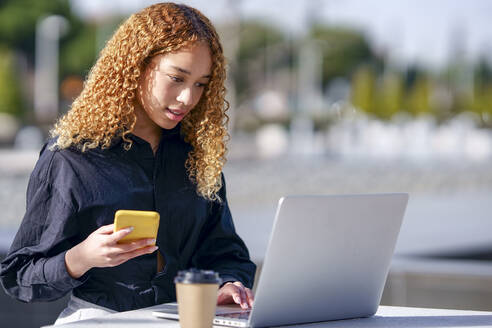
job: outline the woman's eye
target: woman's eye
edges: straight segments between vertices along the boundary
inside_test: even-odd
[[[175,76],[169,75],[169,77],[172,81],[177,82],[181,82],[184,81],[180,78]]]
[[[196,83],[195,86],[202,88],[206,86],[208,84],[204,83]]]

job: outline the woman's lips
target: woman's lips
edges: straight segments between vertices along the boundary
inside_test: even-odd
[[[172,120],[177,121],[181,120],[184,116],[186,112],[185,111],[181,111],[175,110],[168,108],[167,107],[165,111],[167,116],[167,117],[171,119]]]

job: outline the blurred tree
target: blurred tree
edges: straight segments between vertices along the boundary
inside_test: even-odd
[[[290,57],[288,53],[280,46],[285,43],[285,37],[281,30],[275,27],[259,21],[242,21],[240,28],[240,41],[237,56],[237,70],[233,78],[235,82],[239,102],[250,95],[248,90],[258,87],[265,83],[265,75],[268,70],[274,70],[283,66],[288,66]],[[270,60],[269,56],[275,58],[275,60]]]
[[[254,58],[263,55],[264,48],[270,45],[278,43],[284,40],[284,36],[281,30],[271,25],[258,21],[245,21],[241,23],[240,37],[241,41],[238,56],[239,60],[243,61],[249,58]]]
[[[34,65],[36,25],[39,19],[44,16],[53,15],[60,15],[65,17],[69,23],[69,32],[62,38],[60,48],[60,76],[62,77],[73,74],[84,75],[95,60],[96,52],[96,26],[84,23],[72,13],[69,0],[52,0],[48,1],[28,0],[3,0],[0,4],[0,42],[25,54],[31,67]]]
[[[46,15],[55,14],[64,16],[68,19],[72,17],[70,10],[70,5],[68,0],[51,0],[47,1],[27,0],[4,0],[0,2],[0,42],[6,44],[11,47],[22,51],[27,54],[34,54],[35,42],[35,36],[36,24],[39,18]]]
[[[5,46],[0,46],[0,113],[7,113],[19,117],[22,113],[23,105],[19,81],[14,71],[15,64],[14,61],[14,55],[12,51]]]
[[[354,106],[363,111],[369,114],[373,114],[375,101],[374,96],[376,88],[376,79],[373,68],[367,65],[361,65],[356,71],[353,76],[352,82],[351,97],[351,101]]]
[[[71,29],[74,33],[67,38],[65,38],[61,46],[60,55],[60,71],[63,78],[69,75],[74,75],[85,76],[94,63],[96,58],[96,33],[97,27],[94,25],[85,25],[84,28],[80,28],[79,30]]]
[[[492,119],[492,84],[486,84],[475,88],[473,98],[470,102],[470,109],[481,117],[483,123],[489,123],[485,121],[488,121]]]
[[[309,37],[319,41],[319,45],[322,52],[323,64],[323,85],[326,86],[329,81],[336,77],[351,76],[362,63],[371,64],[378,72],[382,67],[383,63],[375,54],[372,50],[369,44],[362,33],[352,29],[337,27],[332,27],[316,24],[311,27]]]
[[[477,113],[481,120],[482,125],[488,127],[492,127],[492,68],[489,62],[486,58],[481,58],[477,63],[474,70],[474,81],[473,96],[470,102],[470,108],[473,112]]]
[[[405,108],[412,116],[416,117],[424,114],[435,115],[431,101],[432,84],[430,78],[425,74],[416,73],[413,85],[411,85],[406,96]]]
[[[462,54],[458,54],[451,60],[443,71],[443,75],[447,86],[451,92],[452,98],[451,107],[450,105],[448,116],[452,117],[464,111],[470,110],[472,105],[474,89],[474,75],[472,66],[464,58]]]
[[[491,64],[487,58],[483,57],[481,57],[477,62],[474,69],[474,84],[480,86],[492,83],[492,68]]]
[[[66,18],[69,24],[68,32],[60,41],[60,59],[59,76],[61,81],[70,76],[85,76],[94,62],[96,55],[96,26],[84,22],[72,13],[69,0],[51,0],[47,1],[29,0],[2,0],[0,4],[0,44],[4,44],[15,51],[18,56],[27,58],[27,74],[33,71],[35,62],[35,49],[36,27],[39,20],[43,17],[51,15],[60,15]],[[28,90],[24,95],[29,95],[34,92]],[[19,77],[27,79],[29,75]],[[27,99],[23,103],[32,102]],[[29,114],[23,118],[29,119]]]
[[[374,107],[374,113],[376,117],[386,120],[388,120],[392,118],[394,114],[395,114],[402,109],[402,101],[404,93],[403,87],[403,83],[402,78],[400,73],[396,72],[391,72],[384,75],[381,82],[378,87],[378,90],[376,94],[376,104]]]
[[[418,76],[424,74],[424,70],[419,67],[420,66],[415,65],[411,65],[406,69],[405,73],[404,84],[404,88],[408,90],[409,89],[414,85],[416,81]]]

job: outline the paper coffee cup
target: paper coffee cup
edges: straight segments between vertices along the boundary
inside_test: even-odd
[[[218,288],[221,282],[218,273],[211,271],[192,269],[186,271],[179,271],[175,279],[179,318],[179,321],[182,328],[208,328],[212,327],[213,319],[215,315]]]

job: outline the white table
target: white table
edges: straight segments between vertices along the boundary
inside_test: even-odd
[[[370,318],[334,321],[301,325],[295,327],[382,327],[394,328],[427,327],[431,328],[440,327],[450,328],[459,327],[492,327],[492,312],[452,310],[403,307],[380,306],[375,316]],[[107,327],[124,328],[153,327],[157,328],[168,327],[180,327],[177,321],[154,318],[151,312],[161,307],[158,305],[151,307],[132,311],[122,312],[101,317],[58,326],[55,327]]]

